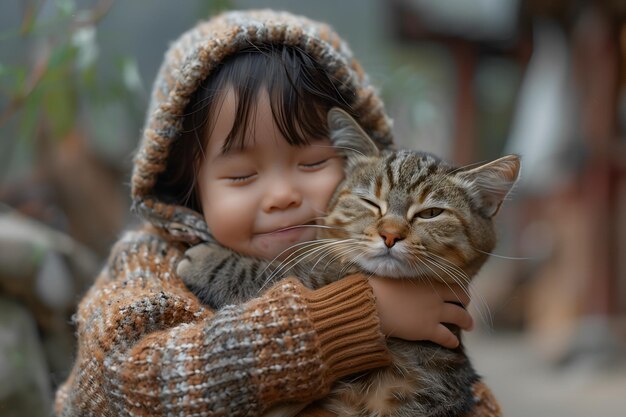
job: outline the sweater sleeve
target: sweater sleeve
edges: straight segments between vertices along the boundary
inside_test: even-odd
[[[239,306],[228,306],[215,313],[199,303],[174,272],[183,251],[153,232],[139,231],[127,233],[113,249],[109,262],[81,302],[76,315],[78,346],[77,356],[70,376],[57,392],[55,410],[58,416],[186,415],[203,416],[256,416],[276,403],[287,401],[310,401],[324,396],[336,379],[354,372],[389,364],[390,360],[378,323],[371,288],[365,279],[357,277],[348,278],[316,291],[306,290],[296,279],[287,279],[277,284],[261,297]]]

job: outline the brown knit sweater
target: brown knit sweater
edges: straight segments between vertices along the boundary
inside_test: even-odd
[[[60,416],[182,415],[187,416],[254,416],[281,400],[310,401],[323,396],[338,377],[389,363],[383,336],[379,329],[371,288],[364,279],[348,278],[316,291],[309,291],[293,278],[282,281],[260,298],[242,306],[229,306],[216,313],[201,305],[174,273],[176,264],[184,251],[152,228],[147,227],[142,230],[128,233],[113,248],[109,262],[80,304],[76,315],[78,350],[74,368],[69,378],[56,395],[56,413]]]
[[[141,230],[127,233],[113,248],[109,261],[93,286],[80,303],[76,316],[78,343],[77,357],[71,375],[56,395],[56,415],[61,416],[256,416],[275,404],[286,401],[312,401],[323,397],[336,379],[357,372],[389,364],[384,338],[380,331],[371,288],[363,278],[349,277],[316,291],[307,290],[295,279],[283,280],[261,297],[241,306],[229,306],[216,313],[201,305],[173,272],[184,250],[152,227],[146,226]],[[495,417],[501,415],[498,405],[487,387],[481,383],[474,387],[478,404],[472,417]],[[301,413],[303,417],[330,416],[313,406]]]

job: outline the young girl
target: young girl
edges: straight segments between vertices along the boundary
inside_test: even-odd
[[[468,330],[473,322],[464,309],[446,301],[468,303],[460,289],[435,284],[407,285],[400,280],[352,275],[316,291],[307,290],[294,278],[285,279],[251,302],[214,311],[201,304],[176,275],[176,267],[190,245],[213,240],[244,254],[273,259],[292,245],[313,239],[315,227],[292,227],[312,224],[324,213],[328,200],[343,177],[342,162],[328,140],[326,112],[336,105],[353,115],[381,148],[391,145],[390,127],[381,102],[345,44],[329,27],[298,16],[270,11],[229,12],[192,28],[172,45],[156,79],[140,148],[136,155],[132,183],[133,208],[146,220],[143,228],[127,232],[113,248],[108,263],[79,306],[76,319],[79,350],[72,373],[56,394],[56,412],[59,416],[184,415],[211,416],[254,416],[284,402],[311,402],[324,397],[335,380],[348,375],[390,364],[384,336],[431,341],[454,348],[459,342],[441,323],[452,323]],[[487,415],[498,407],[483,385],[474,387],[478,402],[473,415]],[[301,415],[321,415],[312,404]]]

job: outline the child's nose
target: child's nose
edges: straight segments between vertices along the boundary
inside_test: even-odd
[[[264,210],[268,212],[275,210],[284,210],[288,208],[301,206],[302,200],[302,195],[298,188],[287,178],[283,178],[280,180],[275,181],[269,186],[264,199]]]

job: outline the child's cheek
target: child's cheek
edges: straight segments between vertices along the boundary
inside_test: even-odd
[[[318,188],[319,195],[317,204],[319,209],[325,210],[329,202],[337,187],[345,177],[342,160],[338,158],[331,161],[332,165],[328,167],[328,169],[324,176],[320,180],[320,184]]]

